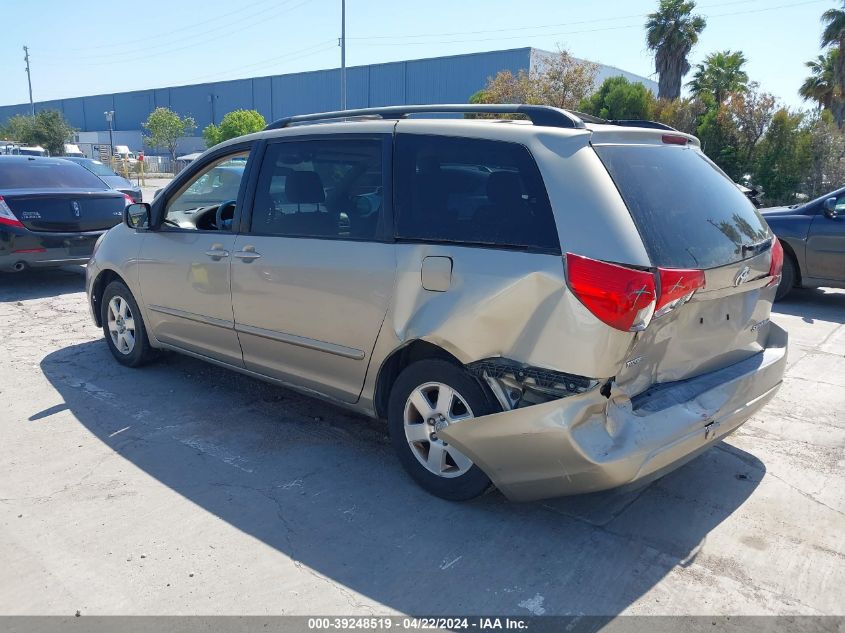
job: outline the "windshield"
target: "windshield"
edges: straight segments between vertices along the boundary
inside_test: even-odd
[[[652,262],[660,267],[706,269],[733,263],[754,255],[756,250],[747,248],[768,240],[771,235],[765,221],[749,200],[723,172],[697,149],[662,145],[596,145],[595,149],[617,186],[642,237]]]
[[[101,180],[85,169],[68,161],[53,161],[49,159],[45,161],[31,160],[17,160],[0,161],[0,190],[7,189],[68,188],[78,188],[94,190],[103,190],[108,188]]]

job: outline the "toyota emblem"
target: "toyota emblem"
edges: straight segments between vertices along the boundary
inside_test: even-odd
[[[744,266],[737,274],[734,280],[734,286],[738,287],[739,286],[746,281],[751,271],[749,266]]]

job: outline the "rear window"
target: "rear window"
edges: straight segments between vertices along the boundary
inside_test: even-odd
[[[94,174],[100,176],[115,176],[116,174],[113,170],[103,163],[95,160],[89,161],[72,161],[82,166]]]
[[[107,188],[102,181],[93,174],[81,166],[68,161],[10,160],[0,160],[0,190],[5,189],[64,188],[78,188],[96,190],[103,190]]]
[[[401,239],[456,243],[558,253],[560,249],[555,223],[542,177],[528,149],[518,143],[428,135],[399,134],[396,141],[397,209],[396,235]]]
[[[725,174],[699,151],[691,148],[654,145],[596,145],[595,149],[617,186],[643,239],[653,264],[662,267],[707,269],[736,262],[755,254],[753,250],[743,249],[744,245],[758,244],[771,236],[768,227],[751,202]]]

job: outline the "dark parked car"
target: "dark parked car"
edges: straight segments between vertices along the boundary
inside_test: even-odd
[[[141,188],[130,181],[114,172],[109,166],[97,160],[86,158],[72,157],[66,156],[65,159],[79,164],[102,180],[109,188],[117,190],[130,196],[134,202],[142,202],[142,193]]]
[[[845,288],[845,187],[809,202],[786,207],[776,207],[761,209],[761,213],[783,245],[785,253],[783,271],[776,298],[783,299],[793,287],[834,287]]]
[[[90,258],[96,241],[105,231],[122,221],[124,208],[133,202],[129,196],[109,188],[100,179],[84,168],[65,159],[27,156],[0,156],[0,271],[21,271],[29,267],[46,267],[86,263]]]

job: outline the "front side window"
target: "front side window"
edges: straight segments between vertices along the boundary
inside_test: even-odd
[[[193,177],[167,204],[165,214],[165,226],[187,229],[218,230],[229,230],[245,169],[248,152],[238,152],[215,161]],[[217,211],[225,204],[224,218],[217,218]]]
[[[250,232],[261,234],[308,237],[370,240],[377,236],[383,201],[382,142],[374,139],[328,139],[281,142],[268,146],[258,180]]]
[[[427,135],[398,134],[396,144],[397,178],[397,221],[396,234],[399,239],[445,242],[533,250],[558,254],[560,247],[554,218],[541,175],[528,149],[520,144],[499,141]]]

